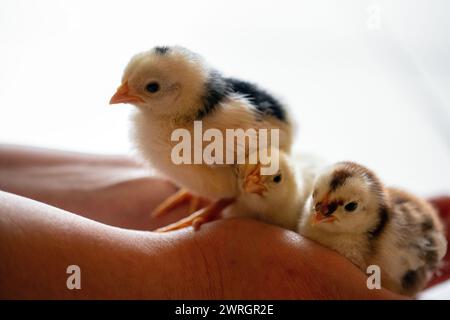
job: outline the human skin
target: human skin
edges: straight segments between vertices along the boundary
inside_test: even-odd
[[[122,156],[97,156],[11,146],[0,146],[0,208],[0,298],[101,299],[353,299],[391,299],[404,298],[385,290],[368,290],[366,284],[366,275],[341,256],[293,232],[253,220],[237,219],[221,220],[203,225],[197,233],[190,228],[165,234],[160,234],[148,231],[176,220],[183,216],[183,208],[159,219],[149,219],[149,211],[177,189],[170,183],[148,175],[148,171],[135,161]],[[81,267],[81,290],[69,290],[66,286],[67,277],[66,268],[74,264]]]

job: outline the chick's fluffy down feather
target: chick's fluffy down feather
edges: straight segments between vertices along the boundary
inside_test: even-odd
[[[359,164],[348,162],[343,162],[328,167],[318,174],[312,192],[305,206],[303,216],[299,223],[298,232],[311,239],[344,255],[363,271],[370,265],[380,266],[382,286],[398,293],[412,296],[422,289],[438,269],[447,249],[443,226],[434,208],[424,200],[398,189],[385,188],[373,172]]]

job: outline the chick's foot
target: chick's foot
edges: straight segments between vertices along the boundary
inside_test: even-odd
[[[234,202],[234,199],[221,199],[211,204],[206,207],[195,212],[189,216],[178,221],[156,230],[154,231],[157,232],[162,233],[181,229],[186,227],[193,226],[194,230],[199,230],[200,226],[205,223],[216,219],[220,216],[221,212],[232,203]]]
[[[188,190],[183,188],[165,200],[154,209],[151,214],[151,218],[155,218],[164,215],[177,208],[185,204],[189,204],[189,208],[187,214],[193,213],[200,209],[201,205],[201,198],[191,194]]]

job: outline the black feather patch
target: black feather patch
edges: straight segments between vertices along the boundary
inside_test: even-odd
[[[232,91],[236,93],[240,94],[246,97],[256,108],[260,112],[265,115],[273,116],[282,121],[286,121],[286,112],[280,102],[276,100],[273,96],[251,83],[232,78],[227,78],[226,80]]]
[[[373,239],[377,238],[382,232],[388,223],[389,217],[388,209],[385,207],[381,207],[379,210],[379,217],[378,222],[373,229],[368,231],[370,238]]]
[[[402,278],[402,287],[407,290],[416,287],[417,284],[420,279],[418,272],[414,270],[410,270],[406,272]]]
[[[219,103],[227,96],[230,90],[229,86],[225,79],[221,75],[218,71],[212,71],[209,75],[207,80],[205,86],[204,94],[202,98],[202,105],[201,109],[197,113],[196,120],[200,120],[206,116],[214,111]]]
[[[425,233],[433,229],[434,229],[434,224],[433,220],[429,217],[426,217],[422,223],[421,226],[423,232]]]
[[[170,49],[169,47],[165,46],[158,46],[160,47],[155,47],[154,49],[155,53],[161,55],[165,55]]]

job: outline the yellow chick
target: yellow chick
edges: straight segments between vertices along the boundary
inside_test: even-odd
[[[222,200],[216,203],[212,210],[211,208],[200,210],[194,214],[171,225],[162,228],[157,231],[167,231],[176,230],[191,225],[198,229],[198,224],[217,218],[221,216],[225,218],[238,217],[243,217],[255,219],[279,226],[286,229],[295,230],[302,209],[305,203],[306,198],[303,191],[303,179],[295,169],[291,159],[286,153],[273,151],[271,161],[276,161],[276,171],[271,174],[263,174],[262,169],[274,163],[267,163],[263,164],[258,160],[254,163],[241,164],[236,167],[236,177],[238,185],[239,193],[235,198],[227,201]]]
[[[110,100],[111,104],[128,103],[137,107],[133,119],[133,140],[141,156],[154,168],[183,189],[177,194],[161,205],[158,212],[166,212],[171,208],[187,200],[193,200],[192,195],[204,197],[213,201],[235,198],[239,193],[235,171],[235,163],[211,164],[206,163],[176,164],[172,158],[172,150],[178,144],[171,138],[175,129],[186,129],[194,138],[195,122],[200,120],[203,132],[209,129],[218,130],[225,138],[227,129],[256,129],[279,130],[279,149],[289,153],[292,140],[292,122],[286,108],[271,95],[254,84],[225,76],[207,64],[201,56],[185,48],[175,47],[156,47],[148,51],[135,55],[128,64],[123,74],[121,85]],[[239,148],[239,142],[233,143],[235,154]],[[223,147],[225,155],[229,150],[228,145]]]

